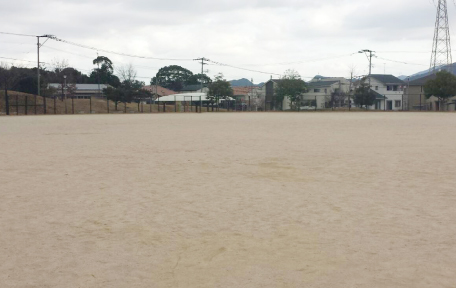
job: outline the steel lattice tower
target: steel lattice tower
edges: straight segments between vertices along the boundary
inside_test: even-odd
[[[431,71],[436,72],[440,67],[448,65],[448,69],[449,71],[452,63],[451,44],[449,26],[448,21],[447,4],[447,0],[439,0],[438,2],[436,19],[435,30],[431,60],[430,69]]]

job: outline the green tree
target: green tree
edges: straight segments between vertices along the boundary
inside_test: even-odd
[[[157,84],[171,90],[177,91],[181,91],[184,86],[187,82],[194,74],[189,70],[177,65],[170,65],[172,66],[167,66],[160,69],[156,75],[156,76],[151,79],[151,85]]]
[[[447,103],[448,99],[456,95],[456,76],[446,71],[442,71],[437,73],[435,78],[427,81],[424,86],[424,90],[426,98],[428,99],[433,96],[437,97],[440,103]]]
[[[115,108],[117,111],[118,103],[121,102],[126,102],[130,103],[134,101],[139,101],[143,99],[149,98],[153,95],[149,92],[142,89],[146,83],[136,80],[136,71],[130,63],[129,65],[120,67],[118,70],[118,72],[122,81],[119,87],[115,88],[109,87],[103,91],[109,100],[113,101],[115,104]]]
[[[307,91],[307,87],[305,82],[301,78],[298,72],[291,70],[287,70],[280,80],[277,84],[275,91],[275,102],[281,106],[285,97],[289,99],[291,104],[291,108],[294,110],[298,110],[301,104],[301,94]]]
[[[101,69],[108,71],[113,72],[113,65],[112,61],[108,58],[104,56],[98,56],[97,58],[93,60],[93,64],[98,66],[101,65]]]
[[[212,100],[216,98],[221,99],[226,99],[233,96],[233,90],[230,83],[224,79],[223,74],[219,73],[215,78],[215,82],[214,80],[209,86],[209,98]]]
[[[374,104],[376,98],[368,83],[365,83],[365,78],[361,80],[360,85],[359,87],[355,89],[355,91],[353,99],[356,105],[359,105],[360,107],[365,106],[366,108]]]
[[[110,59],[104,56],[99,56],[93,60],[93,64],[99,66],[93,70],[89,78],[89,82],[95,84],[99,83],[102,84],[108,84],[114,87],[119,87],[121,83],[118,77],[114,75],[113,63]]]
[[[188,85],[200,85],[202,81],[203,85],[210,85],[208,84],[212,83],[212,79],[205,74],[195,74],[191,76],[188,79],[185,84]]]

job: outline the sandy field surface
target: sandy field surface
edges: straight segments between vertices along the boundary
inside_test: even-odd
[[[173,114],[148,115],[91,115],[0,117],[0,287],[326,287],[456,287],[456,114],[440,113],[236,113]]]

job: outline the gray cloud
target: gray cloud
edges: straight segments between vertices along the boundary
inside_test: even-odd
[[[349,67],[356,66],[359,74],[367,72],[367,60],[360,54],[349,55],[366,48],[384,52],[378,53],[382,58],[423,65],[407,65],[389,61],[376,59],[374,72],[398,74],[410,74],[427,68],[429,53],[416,53],[396,54],[388,51],[400,51],[421,52],[430,50],[435,16],[435,7],[428,1],[419,2],[411,0],[394,1],[354,0],[328,0],[324,1],[292,0],[275,1],[271,0],[222,0],[218,1],[196,0],[145,1],[141,0],[119,1],[68,0],[64,1],[43,0],[29,1],[24,0],[3,1],[0,13],[0,23],[3,31],[36,34],[54,34],[63,39],[108,50],[165,58],[194,58],[202,56],[221,62],[267,72],[280,73],[289,68],[295,68],[304,76],[319,74],[339,76],[348,76]],[[45,45],[65,52],[42,48],[43,59],[50,61],[55,58],[66,59],[77,68],[88,70],[92,68],[90,58],[95,56],[97,52],[51,41]],[[34,60],[34,40],[0,35],[0,56],[30,60]],[[152,77],[158,68],[170,64],[180,64],[198,73],[200,68],[196,62],[179,62],[143,60],[107,54],[119,65],[130,63],[137,66],[138,75]],[[258,82],[268,79],[270,75],[250,72],[212,65],[209,69],[211,75],[221,72],[228,78],[253,78]],[[449,5],[452,26],[456,8]],[[270,65],[278,62],[305,62],[282,65]]]

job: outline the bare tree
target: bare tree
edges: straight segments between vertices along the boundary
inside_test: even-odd
[[[51,64],[54,69],[55,73],[60,74],[64,69],[69,67],[69,63],[68,60],[64,59],[61,60],[57,58],[54,58],[51,63]]]
[[[121,81],[125,83],[133,83],[136,79],[137,73],[132,64],[131,63],[125,66],[122,66],[119,68],[117,70],[118,73]]]

